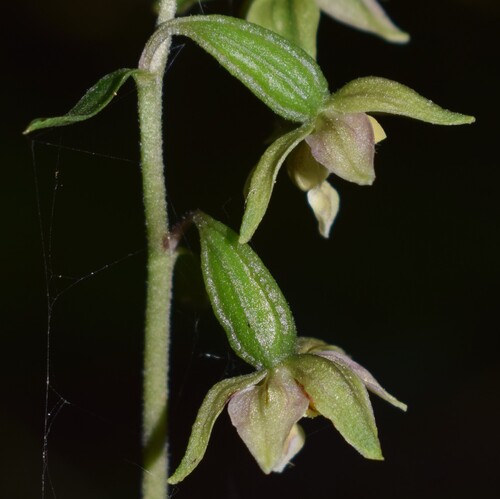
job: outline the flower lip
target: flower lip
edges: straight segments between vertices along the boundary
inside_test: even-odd
[[[304,442],[303,435],[296,424],[305,414],[309,405],[309,400],[283,363],[271,370],[261,383],[242,390],[232,396],[228,404],[228,411],[232,422],[238,433],[264,473],[268,474],[273,471],[282,471],[286,465],[301,448]]]

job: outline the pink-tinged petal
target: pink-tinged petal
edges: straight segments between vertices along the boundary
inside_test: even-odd
[[[388,393],[367,370],[344,353],[332,350],[313,351],[314,354],[325,358],[337,365],[343,366],[353,371],[364,383],[368,390],[395,406],[405,411],[407,410],[407,406]]]
[[[279,473],[302,447],[304,440],[296,426],[296,422],[303,417],[309,404],[308,399],[285,367],[277,367],[259,386],[252,386],[235,394],[231,399],[228,405],[228,411],[232,422],[244,442],[265,474],[274,471]]]
[[[375,179],[374,162],[374,134],[372,125],[366,114],[362,113],[340,114],[331,111],[318,117],[315,131],[304,139],[310,147],[313,157],[331,172],[348,181],[363,185],[371,185]]]
[[[302,386],[310,401],[311,406],[314,410],[330,420],[346,441],[366,458],[379,460],[383,459],[377,434],[377,430],[367,391],[361,380],[349,369],[340,364],[336,364],[318,355],[306,354],[301,354],[290,358],[285,363],[294,377]]]
[[[247,375],[223,380],[212,387],[204,399],[192,428],[192,432],[188,444],[186,452],[180,464],[172,476],[168,479],[168,483],[175,484],[181,481],[192,472],[195,467],[199,464],[205,453],[214,423],[228,401],[230,396],[239,391],[260,382],[267,374],[266,369]]]

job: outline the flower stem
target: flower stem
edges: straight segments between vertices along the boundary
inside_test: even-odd
[[[162,125],[162,97],[163,75],[170,48],[170,39],[166,39],[147,65],[141,64],[144,73],[137,77],[141,161],[148,254],[147,273],[147,296],[145,320],[145,333],[143,387],[143,466],[142,495],[143,499],[167,499],[168,458],[167,410],[168,406],[168,375],[170,332],[170,315],[173,271],[175,260],[175,253],[170,244],[163,156]],[[175,0],[167,0],[160,3],[158,23],[174,18],[176,4]]]

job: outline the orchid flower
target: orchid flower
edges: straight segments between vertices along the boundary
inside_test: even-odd
[[[361,185],[371,185],[375,179],[374,158],[375,144],[385,138],[385,131],[370,113],[383,113],[403,116],[438,125],[457,125],[474,123],[474,117],[445,110],[406,86],[394,81],[378,77],[366,77],[353,80],[327,98],[314,117],[276,139],[267,149],[254,169],[248,182],[245,211],[240,232],[240,243],[248,242],[265,214],[279,170],[286,160],[291,178],[301,189],[308,192],[308,200],[318,221],[320,233],[327,238],[338,209],[338,195],[325,179],[332,173],[346,180]]]
[[[406,406],[385,391],[370,373],[337,348],[311,338],[297,338],[297,351],[301,352],[301,345],[312,343],[306,352],[292,355],[270,368],[262,368],[251,374],[223,380],[212,387],[205,398],[196,419],[185,455],[178,468],[168,481],[172,484],[180,482],[196,467],[203,457],[215,421],[227,404],[231,422],[264,473],[281,472],[304,445],[305,437],[303,430],[297,423],[303,417],[314,417],[320,415],[330,420],[346,441],[366,458],[376,460],[383,460],[372,409],[368,396],[367,390],[378,395],[400,409],[406,410]]]
[[[305,439],[304,433],[297,423],[302,417],[314,417],[320,415],[330,420],[346,441],[366,458],[378,460],[383,459],[372,409],[367,390],[371,391],[402,410],[407,407],[385,391],[369,372],[351,359],[339,348],[313,338],[297,338],[292,314],[278,286],[256,254],[245,244],[238,244],[238,235],[222,224],[201,213],[197,213],[193,219],[200,232],[202,251],[202,268],[207,291],[215,314],[226,331],[231,346],[238,355],[256,369],[253,373],[222,380],[209,390],[196,417],[185,455],[176,471],[169,479],[170,484],[178,483],[194,470],[204,456],[215,421],[227,404],[230,418],[238,433],[264,473],[281,472],[302,447]]]

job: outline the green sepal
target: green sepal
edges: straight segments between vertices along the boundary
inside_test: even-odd
[[[310,400],[310,407],[314,410],[330,420],[346,441],[365,457],[371,459],[382,460],[383,458],[378,438],[376,425],[367,391],[361,379],[349,369],[319,356],[311,354],[300,354],[289,359],[285,363],[296,380],[302,385]]]
[[[193,425],[186,452],[180,464],[176,470],[168,480],[168,483],[175,484],[181,481],[192,472],[202,459],[205,453],[213,426],[215,421],[222,411],[231,396],[238,391],[259,383],[268,373],[264,370],[247,375],[223,380],[212,387],[206,396],[200,408],[195,421]]]
[[[292,314],[286,301],[275,281],[260,259],[249,246],[240,244],[236,233],[223,224],[198,211],[193,219],[200,233],[202,270],[205,284],[215,315],[226,332],[230,345],[237,355],[256,368],[271,367],[295,352],[296,330]]]
[[[335,364],[350,370],[357,376],[358,376],[368,390],[377,395],[394,406],[404,411],[407,411],[407,405],[397,399],[386,391],[368,370],[353,360],[343,352],[339,351],[336,347],[329,347],[328,345],[326,349],[320,347],[311,352],[309,352],[323,357]]]
[[[321,10],[330,16],[350,26],[379,36],[390,42],[401,43],[406,43],[410,38],[408,34],[398,28],[390,19],[376,0],[316,0]]]
[[[380,112],[404,116],[430,123],[440,125],[456,125],[469,124],[475,121],[474,117],[452,112],[442,108],[428,99],[420,95],[412,89],[400,83],[380,77],[365,77],[351,81],[331,96],[327,107],[337,112],[347,113],[372,112]]]
[[[72,109],[63,116],[46,118],[38,118],[32,121],[23,133],[26,134],[38,130],[46,128],[70,125],[79,122],[84,121],[96,115],[106,107],[116,95],[121,86],[127,81],[130,76],[136,76],[143,72],[137,69],[131,69],[124,68],[115,71],[101,78],[95,85],[91,87]]]
[[[264,216],[268,206],[276,179],[278,173],[284,161],[290,152],[308,135],[315,129],[313,123],[308,122],[275,140],[264,153],[252,174],[249,184],[244,216],[241,224],[239,241],[244,244],[250,240]]]
[[[247,21],[254,23],[277,33],[306,51],[311,57],[316,58],[316,44],[317,34],[320,16],[320,10],[315,0],[253,0],[250,5],[245,17]]]
[[[324,76],[316,62],[308,54],[279,35],[257,25],[238,19],[226,16],[213,15],[209,16],[192,16],[174,19],[160,25],[148,42],[142,60],[142,67],[147,67],[155,52],[170,35],[181,35],[190,38],[211,55],[227,70],[244,84],[260,99],[277,114],[288,120],[299,122],[304,122],[315,116],[329,96],[328,85]]]

